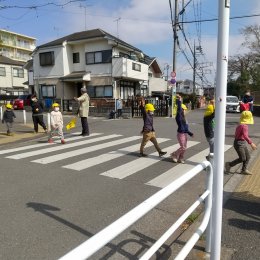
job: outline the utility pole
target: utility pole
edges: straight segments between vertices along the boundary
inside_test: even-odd
[[[176,71],[176,60],[177,46],[177,42],[178,38],[177,34],[178,18],[178,0],[175,0],[174,13],[174,24],[173,28],[174,32],[174,36],[173,51],[173,71],[177,72]]]
[[[195,90],[196,78],[196,53],[195,40],[194,42],[194,46],[193,57],[194,55],[193,60],[193,94],[195,94]]]

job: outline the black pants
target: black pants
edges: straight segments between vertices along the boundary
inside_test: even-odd
[[[117,114],[118,118],[121,117],[122,117],[122,109],[117,109]]]
[[[47,130],[47,128],[43,120],[43,115],[34,115],[36,116],[32,116],[34,126],[34,130],[37,134],[38,132],[38,124],[42,126],[44,130]]]
[[[81,117],[82,131],[82,135],[89,135],[89,128],[88,124],[87,117]]]
[[[247,169],[250,158],[250,155],[248,150],[246,141],[242,141],[236,140],[234,142],[234,147],[239,157],[231,162],[230,161],[230,166],[232,167],[236,165],[236,164],[243,163],[242,170],[246,170]]]

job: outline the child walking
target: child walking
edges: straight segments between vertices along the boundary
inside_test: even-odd
[[[53,103],[52,107],[53,109],[53,110],[50,115],[51,123],[51,129],[48,141],[49,143],[53,143],[53,137],[55,136],[59,136],[62,144],[66,144],[65,143],[63,132],[63,119],[62,114],[59,110],[59,106],[60,107],[58,103]]]
[[[145,103],[143,99],[139,108],[140,108],[142,112],[143,118],[144,123],[142,131],[143,137],[142,142],[140,148],[140,156],[142,157],[146,157],[147,155],[148,154],[144,154],[144,148],[148,141],[151,141],[154,145],[159,154],[160,157],[166,154],[167,152],[162,151],[158,144],[155,134],[155,131],[153,125],[153,114],[155,109],[153,105],[149,103],[145,105]]]
[[[248,135],[248,125],[250,124],[254,124],[254,122],[252,114],[250,111],[242,111],[240,119],[240,123],[237,127],[235,132],[234,147],[238,155],[238,158],[230,162],[226,162],[225,165],[225,173],[229,173],[231,167],[232,167],[240,163],[242,163],[242,167],[241,174],[250,175],[251,173],[248,169],[249,159],[250,161],[250,155],[247,147],[247,143],[250,144],[250,145],[253,150],[257,149],[257,147],[252,141]]]
[[[7,135],[12,137],[13,133],[12,131],[13,127],[14,118],[16,118],[16,116],[12,109],[12,105],[11,104],[7,104],[6,107],[6,109],[3,115],[2,123],[6,123],[7,131]]]
[[[205,136],[209,144],[209,155],[205,156],[208,161],[210,158],[210,154],[213,154],[214,152],[214,127],[215,123],[214,119],[215,115],[215,102],[214,98],[211,98],[207,107],[205,111],[203,120],[204,130]]]
[[[177,133],[177,138],[180,145],[180,148],[176,151],[171,154],[171,155],[173,162],[177,163],[177,162],[181,163],[185,163],[184,158],[184,154],[187,148],[187,135],[193,137],[193,133],[189,131],[188,125],[185,116],[185,112],[187,109],[187,108],[183,103],[182,105],[181,97],[180,95],[176,95],[177,109],[176,117],[175,118],[178,126]]]

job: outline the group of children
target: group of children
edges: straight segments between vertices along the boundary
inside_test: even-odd
[[[253,117],[251,111],[244,105],[248,102],[252,102],[252,100],[248,99],[241,103],[241,107],[242,111],[240,119],[240,123],[237,127],[235,132],[234,147],[239,157],[231,162],[225,162],[225,171],[229,172],[230,168],[242,162],[242,167],[241,174],[251,174],[248,169],[248,164],[250,159],[250,155],[246,144],[249,144],[254,151],[257,147],[252,141],[248,135],[248,125],[254,123]],[[195,136],[189,129],[185,114],[187,107],[182,103],[182,99],[180,95],[176,95],[177,110],[175,119],[178,127],[177,130],[177,137],[180,147],[170,155],[174,163],[185,163],[184,158],[184,154],[187,148],[188,135],[193,138]],[[156,138],[153,123],[154,105],[149,103],[147,105],[143,99],[139,105],[143,115],[143,123],[144,121],[142,132],[143,137],[140,148],[140,156],[144,157],[148,156],[144,152],[144,148],[148,141],[151,141],[154,145],[160,157],[166,154],[167,152],[161,150]],[[210,161],[210,157],[214,152],[214,128],[215,124],[214,120],[215,112],[215,102],[213,97],[209,102],[204,114],[203,123],[205,136],[209,145],[209,154],[205,158]],[[60,105],[54,102],[52,106],[53,110],[50,114],[51,124],[51,130],[49,133],[48,143],[53,143],[53,137],[57,135],[60,139],[62,144],[65,144],[65,141],[63,131],[63,116],[59,109]],[[47,134],[47,128],[43,120],[43,108],[36,97],[37,96],[32,96],[32,114],[34,125],[34,130],[38,133],[38,124],[40,124]],[[13,111],[11,104],[7,104],[6,109],[3,115],[2,123],[6,123],[7,131],[7,135],[12,135],[13,122],[16,117]]]
[[[53,109],[50,115],[51,131],[50,129],[48,141],[49,143],[53,143],[53,137],[57,135],[60,139],[62,144],[65,144],[65,141],[63,131],[63,118],[62,114],[59,109],[60,105],[57,103],[53,103],[52,107]],[[41,125],[45,132],[46,133],[48,133],[47,128],[43,120],[43,107],[42,105],[35,96],[33,96],[31,105],[32,109],[32,115],[34,126],[34,132],[38,134],[38,124]],[[5,123],[7,128],[7,135],[12,137],[13,133],[13,124],[14,120],[16,117],[15,113],[13,112],[13,108],[11,104],[7,104],[6,106],[6,110],[4,111],[3,116],[2,123]]]
[[[257,147],[248,136],[248,125],[254,123],[252,112],[249,110],[249,105],[247,110],[241,111],[240,123],[237,127],[235,132],[234,147],[239,157],[231,162],[225,162],[225,172],[229,174],[230,168],[242,162],[242,167],[241,174],[252,174],[248,169],[248,164],[251,157],[246,144],[248,143],[254,151]],[[184,154],[187,148],[187,142],[188,136],[193,137],[195,136],[189,129],[185,114],[187,107],[182,103],[182,99],[180,95],[176,95],[177,110],[175,119],[178,127],[177,130],[177,137],[180,147],[170,155],[174,163],[185,163],[184,158]],[[142,101],[140,107],[143,114],[143,118],[144,124],[142,132],[143,134],[143,139],[140,148],[140,156],[147,156],[144,152],[144,147],[149,140],[153,143],[160,156],[161,156],[167,153],[162,151],[157,142],[153,125],[153,120],[154,106],[149,103],[144,106],[144,101]],[[215,123],[214,119],[215,115],[215,102],[214,98],[211,98],[207,107],[204,113],[203,123],[205,136],[209,145],[209,155],[205,156],[208,161],[214,153],[214,131]],[[248,107],[242,105],[252,101],[248,99],[243,101],[241,104],[241,109]]]

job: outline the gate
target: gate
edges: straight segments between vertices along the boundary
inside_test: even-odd
[[[154,98],[146,99],[145,100],[145,104],[149,103],[153,104],[155,108],[154,115],[154,116],[161,117],[165,117],[169,116],[168,110],[169,106],[169,105],[167,100],[157,100]],[[141,117],[142,115],[141,111],[139,108],[140,104],[138,99],[133,99],[135,100],[131,100],[132,104],[132,117]]]

